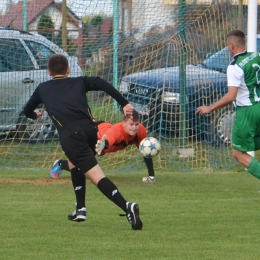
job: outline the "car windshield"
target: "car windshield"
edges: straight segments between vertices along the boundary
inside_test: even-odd
[[[54,54],[54,52],[50,49],[44,45],[40,43],[33,41],[25,40],[26,43],[28,47],[34,56],[38,64],[40,69],[47,69],[47,65],[48,59],[50,56]]]
[[[226,73],[226,71],[227,67],[232,60],[232,59],[231,55],[230,55],[227,47],[223,49],[214,54],[202,62],[202,65],[207,68],[210,69],[215,70]]]

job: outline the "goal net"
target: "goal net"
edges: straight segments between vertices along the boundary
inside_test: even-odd
[[[37,42],[33,44],[26,38],[16,38],[18,45],[9,45],[10,40],[14,41],[14,36],[7,36],[6,31],[20,30],[22,35],[29,33],[42,35],[51,42],[67,52],[71,59],[79,65],[84,75],[101,77],[111,83],[130,101],[141,116],[141,122],[147,128],[148,136],[156,137],[161,143],[161,153],[154,158],[155,169],[170,169],[174,171],[190,171],[199,169],[228,168],[235,164],[230,152],[231,132],[234,116],[234,109],[232,105],[206,116],[195,115],[196,108],[201,105],[207,105],[221,98],[226,91],[226,67],[231,58],[225,48],[226,35],[230,30],[239,28],[246,32],[247,10],[247,3],[242,1],[178,0],[87,0],[47,1],[32,0],[22,1],[1,1],[0,31],[0,91],[1,95],[0,110],[0,167],[36,169],[37,168],[50,168],[56,159],[66,158],[60,147],[57,133],[46,112],[37,120],[24,119],[22,109],[37,83],[48,79],[45,74],[48,57],[56,51],[50,45]],[[98,157],[99,162],[105,170],[120,171],[132,171],[138,169],[146,169],[141,154],[135,146],[129,146],[124,150]],[[114,123],[122,121],[122,113],[113,99],[101,92],[92,92],[87,94],[92,113],[97,121],[102,120]],[[23,75],[29,74],[37,79],[32,81]]]

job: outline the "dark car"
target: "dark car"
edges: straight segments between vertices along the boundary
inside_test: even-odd
[[[208,105],[216,101],[224,95],[227,91],[227,85],[226,70],[228,65],[232,60],[227,47],[210,56],[199,65],[187,65],[185,73],[180,73],[180,66],[163,68],[136,73],[123,77],[120,85],[119,90],[132,104],[142,117],[142,121],[146,126],[150,132],[157,132],[175,137],[189,137],[193,136],[201,140],[214,144],[224,144],[229,145],[231,140],[231,129],[233,124],[234,114],[234,108],[232,104],[229,105],[208,115],[200,116],[195,114],[197,107],[203,105]],[[257,44],[259,52],[260,49],[260,35],[258,35]],[[183,83],[181,88],[181,79]]]

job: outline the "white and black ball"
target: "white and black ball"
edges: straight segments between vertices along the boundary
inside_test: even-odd
[[[147,158],[150,158],[159,154],[161,148],[161,144],[160,143],[156,138],[152,137],[146,137],[140,142],[139,149],[142,155]]]

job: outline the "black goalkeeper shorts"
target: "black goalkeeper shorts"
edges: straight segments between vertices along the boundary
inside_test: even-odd
[[[95,155],[95,145],[97,141],[97,132],[98,130],[95,122],[87,122],[83,121],[78,121],[74,122],[70,125],[62,129],[61,133],[59,133],[60,142],[63,150],[70,161],[83,173],[85,173],[98,164]]]

